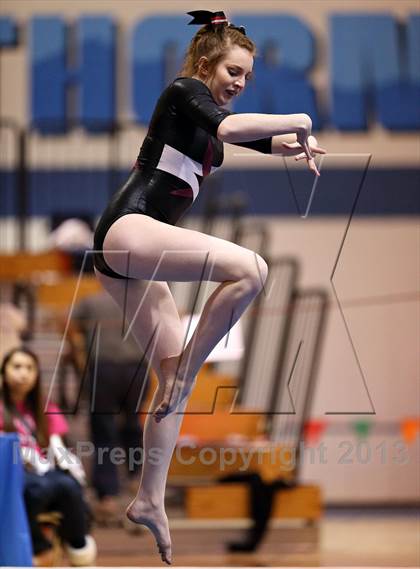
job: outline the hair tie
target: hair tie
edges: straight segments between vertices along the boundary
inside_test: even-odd
[[[203,25],[212,24],[215,29],[219,24],[227,24],[228,26],[238,30],[244,35],[246,35],[245,28],[242,26],[239,27],[235,26],[228,21],[226,16],[224,12],[222,11],[213,12],[204,10],[189,11],[187,14],[192,16],[194,18],[187,25]]]

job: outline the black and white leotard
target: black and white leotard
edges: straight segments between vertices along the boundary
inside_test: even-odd
[[[103,243],[107,232],[115,221],[126,214],[135,213],[147,215],[165,223],[174,225],[190,207],[197,196],[203,179],[221,166],[223,161],[223,143],[216,136],[219,125],[231,112],[217,105],[208,87],[200,80],[187,77],[182,77],[177,79],[164,90],[157,103],[145,138],[135,165],[126,183],[116,192],[102,215],[96,228],[94,239],[94,264],[98,271],[115,278],[127,278],[112,270],[107,264],[102,253]],[[271,138],[237,144],[265,153],[271,153]]]

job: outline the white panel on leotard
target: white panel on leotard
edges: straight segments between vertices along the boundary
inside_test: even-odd
[[[193,194],[193,200],[195,200],[199,191],[199,184],[196,175],[203,176],[203,165],[187,156],[169,145],[165,144],[158,164],[156,168],[171,174],[183,180],[192,188]],[[211,173],[218,169],[217,167],[211,167]]]

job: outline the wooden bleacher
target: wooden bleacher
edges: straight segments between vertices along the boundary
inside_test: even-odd
[[[100,291],[102,288],[99,282],[94,275],[85,275],[81,277],[69,275],[62,277],[54,283],[46,283],[40,284],[37,288],[37,302],[44,307],[51,309],[58,312],[67,312],[73,301],[77,302],[90,295]]]
[[[36,302],[43,307],[50,309],[59,313],[67,311],[73,300],[77,301],[102,289],[101,285],[93,274],[79,276],[72,273],[71,260],[68,255],[59,251],[49,251],[41,253],[20,253],[11,255],[5,254],[0,254],[0,282],[11,284],[19,283],[34,288]]]
[[[25,280],[29,282],[34,282],[40,279],[42,280],[42,276],[48,274],[66,275],[70,273],[71,267],[71,259],[65,254],[58,251],[49,251],[35,254],[28,253],[6,254],[0,254],[0,281],[11,282],[15,282],[19,280]]]

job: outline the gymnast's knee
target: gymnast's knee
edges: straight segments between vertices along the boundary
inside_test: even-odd
[[[257,295],[263,288],[268,275],[268,266],[266,261],[258,254],[254,254],[252,259],[240,267],[240,277],[237,281],[238,288],[242,294],[253,296]]]

